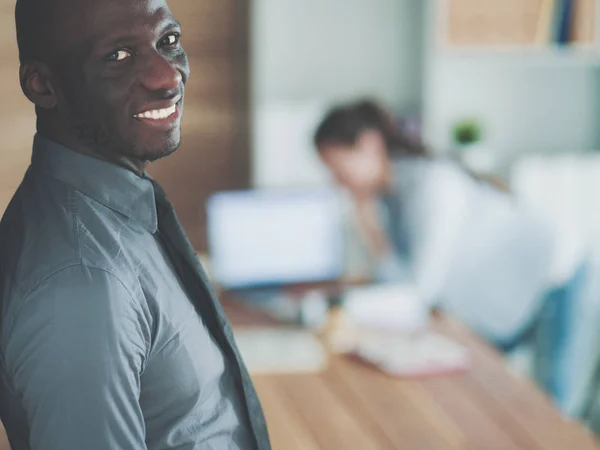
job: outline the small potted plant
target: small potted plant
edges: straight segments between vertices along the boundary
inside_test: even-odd
[[[477,120],[470,119],[468,120],[462,120],[455,125],[453,129],[453,138],[454,142],[460,150],[471,148],[481,140],[482,136],[482,128]]]
[[[474,171],[479,172],[491,172],[494,168],[495,160],[490,151],[485,149],[481,144],[483,137],[483,129],[479,121],[475,119],[465,119],[456,123],[452,129],[452,135],[456,157],[464,164]]]

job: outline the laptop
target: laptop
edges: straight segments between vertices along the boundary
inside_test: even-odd
[[[326,189],[263,189],[215,193],[207,202],[208,236],[212,273],[215,282],[223,290],[243,290],[279,288],[317,282],[336,281],[340,279],[344,270],[343,241],[343,228],[339,200],[334,190]]]

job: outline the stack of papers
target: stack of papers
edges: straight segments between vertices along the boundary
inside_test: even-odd
[[[467,349],[451,340],[434,332],[427,332],[414,335],[393,335],[365,336],[359,340],[355,349],[355,354],[365,361],[372,364],[390,375],[400,377],[424,377],[464,371],[468,369],[469,363],[469,357]]]
[[[412,332],[424,329],[428,325],[430,316],[429,308],[421,300],[416,290],[413,286],[405,284],[385,284],[356,288],[347,292],[344,299],[344,311],[348,320],[357,327],[363,329],[371,329],[384,331],[405,332]]]

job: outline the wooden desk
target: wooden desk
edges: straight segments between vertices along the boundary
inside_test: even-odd
[[[472,353],[473,367],[469,373],[417,381],[402,381],[388,377],[358,362],[334,356],[327,371],[319,375],[257,376],[254,380],[266,414],[274,450],[353,450],[388,449],[425,450],[434,449],[511,450],[516,449],[535,450],[583,450],[600,448],[590,433],[578,424],[564,420],[546,397],[529,382],[512,374],[501,356],[462,327],[440,317],[435,325],[439,330],[468,346]],[[234,326],[267,323],[269,318],[227,303],[226,310]]]

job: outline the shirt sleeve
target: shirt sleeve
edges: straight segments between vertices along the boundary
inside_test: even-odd
[[[416,284],[424,301],[431,306],[440,306],[445,291],[449,273],[459,249],[459,238],[464,223],[467,217],[470,199],[469,193],[471,182],[467,174],[447,163],[442,163],[431,168],[421,187],[419,195],[419,207],[411,213],[418,216],[417,225],[418,232],[415,238],[412,266]]]
[[[120,281],[105,271],[81,266],[75,266],[63,270],[46,280],[24,299],[14,319],[5,353],[5,361],[15,394],[20,398],[28,420],[30,446],[32,450],[96,450],[119,449],[137,450],[146,449],[144,420],[139,402],[141,373],[144,365],[150,332],[144,312]]]

